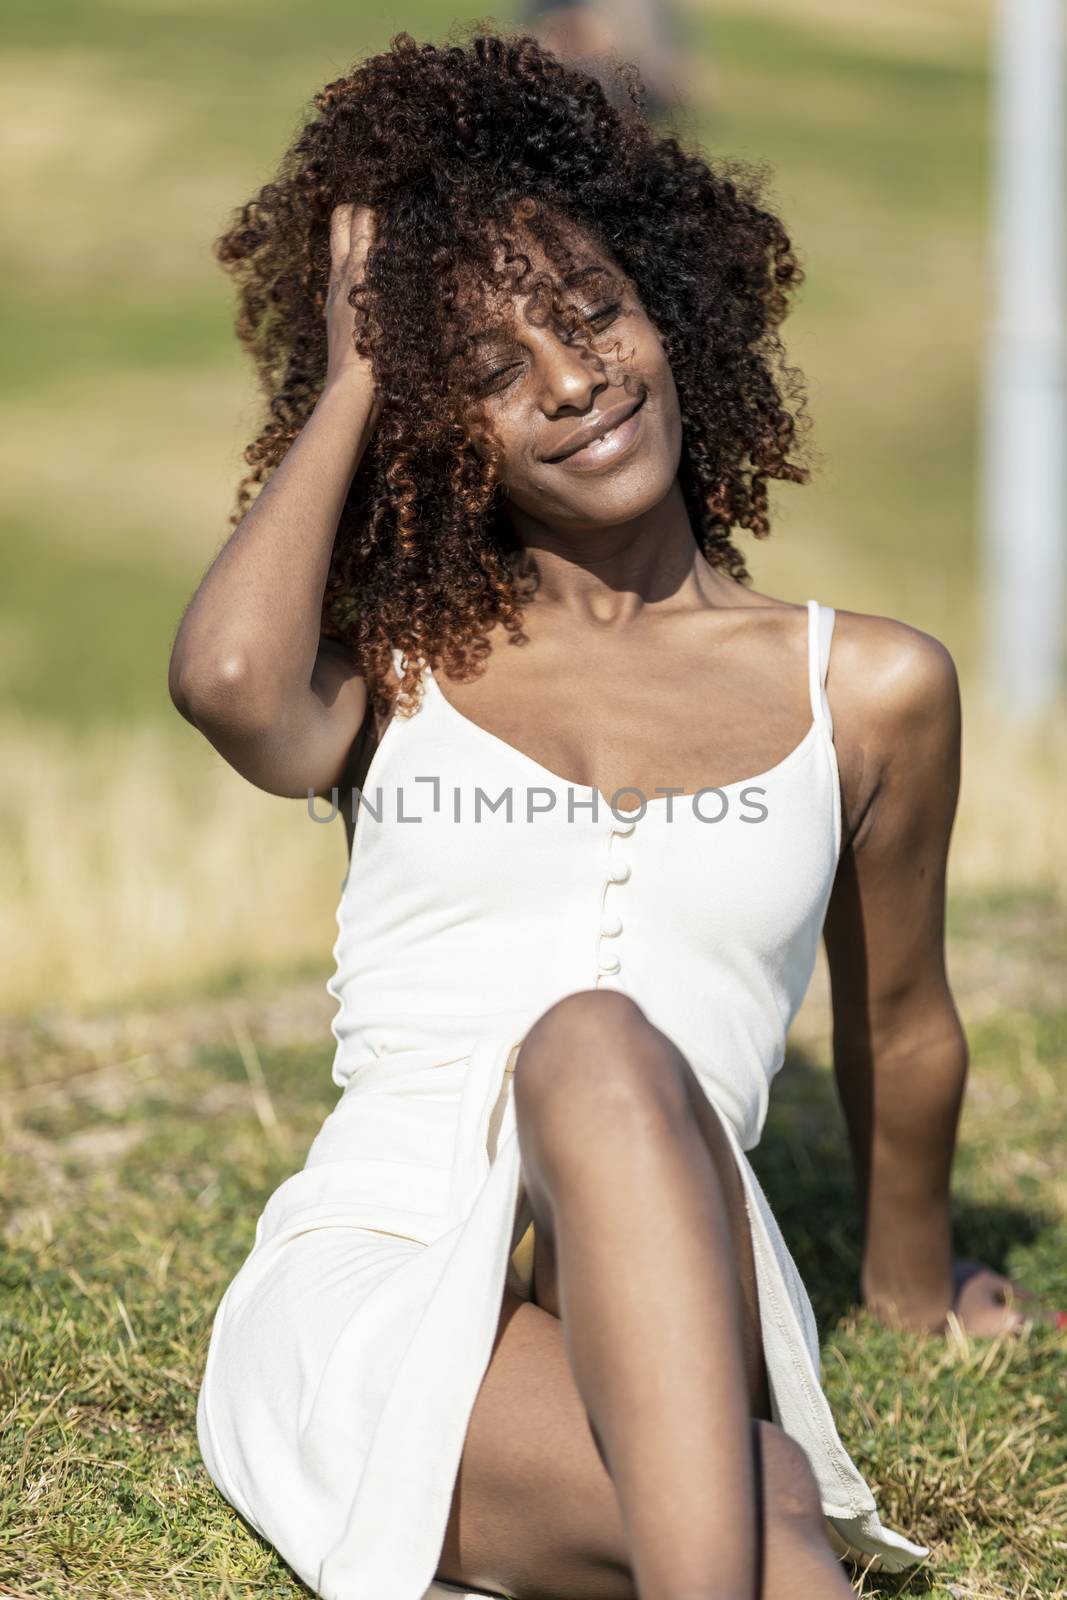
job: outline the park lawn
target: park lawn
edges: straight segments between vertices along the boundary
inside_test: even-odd
[[[0,138],[11,150],[8,209],[14,221],[0,252],[0,329],[7,381],[0,397],[0,747],[0,945],[5,946],[0,1014],[16,1014],[61,993],[71,1006],[203,993],[233,965],[283,971],[328,949],[342,853],[277,799],[252,789],[176,714],[167,689],[170,648],[184,608],[225,537],[243,448],[258,424],[249,368],[231,333],[232,296],[209,248],[232,211],[271,174],[313,91],[403,27],[443,41],[459,15],[450,0],[408,0],[400,17],[338,0],[236,0],[144,6],[133,0],[14,0],[0,56]],[[964,779],[953,849],[954,884],[1067,884],[1059,818],[1067,765],[1067,698],[1044,727],[1023,730],[981,704],[977,411],[987,285],[985,228],[987,65],[984,15],[965,0],[881,0],[861,8],[840,0],[679,0],[683,51],[694,89],[680,133],[713,153],[769,165],[768,202],[781,211],[808,275],[783,331],[788,356],[809,378],[814,475],[810,484],[773,486],[773,537],[736,537],[759,591],[898,619],[942,639],[958,665],[964,706]],[[518,13],[511,0],[495,13],[505,25]]]
[[[10,935],[0,1050],[4,1215],[0,1257],[0,1593],[37,1597],[298,1595],[300,1586],[218,1497],[196,1459],[194,1401],[213,1307],[248,1248],[263,1199],[297,1165],[333,1097],[324,970],[341,851],[226,769],[175,714],[166,691],[167,656],[182,608],[219,543],[254,413],[245,366],[230,334],[230,294],[208,251],[230,210],[269,175],[312,90],[394,32],[386,16],[334,0],[183,5],[14,0],[0,60],[0,123],[13,152],[0,303],[8,385],[0,399],[3,734],[0,931]],[[810,486],[777,493],[774,539],[740,540],[759,589],[902,618],[943,638],[962,670],[966,725],[973,725],[978,654],[977,398],[985,281],[984,17],[963,0],[868,6],[776,0],[685,1],[689,54],[707,66],[692,124],[707,148],[773,163],[773,192],[810,274],[785,332],[790,357],[808,373],[821,468]],[[795,1044],[756,1163],[812,1294],[825,1342],[825,1382],[845,1437],[889,1521],[934,1547],[929,1569],[904,1583],[865,1581],[863,1593],[1050,1600],[1066,1593],[1064,1340],[1037,1334],[1000,1346],[893,1337],[855,1310],[856,1223],[825,1048]],[[974,1059],[956,1191],[960,1244],[1066,1306],[1062,1089],[1065,926],[1055,740],[1039,770],[1011,757],[1000,726],[966,752],[949,933]],[[399,25],[440,40],[457,13],[444,0],[408,0]],[[1010,807],[998,799],[1005,771],[1015,771]],[[998,895],[972,885],[1004,876]]]
[[[224,538],[243,447],[257,429],[250,370],[232,335],[232,294],[210,251],[233,210],[269,177],[314,91],[396,32],[387,14],[330,0],[311,0],[297,13],[277,0],[151,7],[58,0],[46,9],[17,0],[0,51],[0,134],[13,152],[8,205],[14,221],[0,256],[0,325],[7,381],[0,399],[1,548],[8,580],[0,594],[0,669],[9,706],[74,732],[134,717],[174,724],[165,682],[170,647],[183,607]],[[768,203],[780,209],[808,275],[783,331],[789,358],[808,375],[816,472],[809,486],[773,486],[775,536],[763,544],[738,535],[758,588],[893,615],[943,634],[966,680],[977,667],[976,419],[985,292],[985,69],[982,21],[951,0],[930,0],[952,23],[947,44],[917,24],[914,41],[817,8],[807,21],[785,0],[706,5],[684,0],[679,28],[695,91],[681,131],[710,152],[770,164]],[[442,0],[408,0],[399,22],[418,37],[444,39],[458,12]],[[518,9],[508,2],[495,13],[507,25]]]
[[[0,1592],[29,1598],[295,1596],[305,1590],[216,1493],[197,1458],[195,1398],[214,1306],[251,1245],[256,1216],[271,1190],[298,1165],[337,1092],[329,1080],[332,1005],[317,974],[281,985],[261,975],[182,1008],[84,1012],[45,1008],[5,1025],[1,1103],[7,1132],[4,1187],[10,1198],[2,1239],[0,1506]],[[988,1342],[893,1335],[855,1307],[858,1241],[843,1132],[827,1061],[808,1036],[792,1046],[755,1163],[813,1298],[824,1343],[824,1381],[845,1441],[875,1489],[884,1519],[933,1547],[929,1566],[907,1579],[856,1579],[862,1594],[1050,1600],[1067,1594],[1067,1465],[1062,1419],[1067,1409],[1067,1337],[1033,1330],[1017,1339]],[[959,1249],[1011,1271],[1054,1304],[1067,1305],[1067,1190],[1062,1163],[1062,1086],[1055,1073],[1067,1043],[1067,1012],[1050,981],[1067,952],[1067,913],[1055,898],[1021,895],[957,900],[949,923],[953,966],[971,1045],[972,1073],[961,1138],[956,1201]],[[989,994],[987,972],[1001,972],[1001,995]]]

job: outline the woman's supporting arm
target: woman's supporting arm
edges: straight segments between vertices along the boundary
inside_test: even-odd
[[[824,930],[831,980],[835,1077],[848,1129],[864,1225],[862,1289],[865,1302],[881,1317],[917,1328],[940,1329],[955,1301],[949,1183],[968,1063],[967,1040],[950,990],[945,963],[945,896],[947,859],[960,782],[960,698],[955,666],[948,651],[930,635],[889,622],[882,663],[869,675],[871,692],[880,691],[866,731],[882,753],[881,771],[870,806],[842,857]]]

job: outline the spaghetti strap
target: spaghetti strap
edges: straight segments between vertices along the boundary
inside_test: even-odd
[[[491,1355],[505,1290],[529,1300],[533,1277],[523,1245],[533,1219],[519,1145],[513,1071],[528,1031],[550,1007],[581,991],[633,996],[685,1059],[726,1137],[745,1196],[771,1411],[812,1465],[829,1544],[869,1569],[899,1571],[930,1553],[881,1522],[872,1490],[847,1452],[821,1384],[819,1334],[810,1298],[747,1153],[758,1145],[791,1025],[808,990],[841,853],[840,780],[824,689],[834,611],[807,601],[812,722],[799,745],[763,774],[699,794],[658,790],[638,812],[617,811],[454,709],[430,663],[410,651],[429,697],[416,716],[393,715],[360,785],[380,802],[360,818],[336,916],[332,1082],[343,1091],[299,1169],[276,1187],[256,1225],[254,1246],[218,1306],[197,1407],[198,1442],[212,1481],[316,1595],[415,1600],[481,1600],[476,1592],[434,1580],[467,1428]],[[753,793],[767,798],[761,819],[741,814]]]
[[[813,718],[817,722],[825,722],[828,734],[833,735],[832,717],[825,687],[831,643],[836,614],[834,608],[820,604],[816,599],[809,599],[807,603],[808,613],[808,654],[809,696]]]

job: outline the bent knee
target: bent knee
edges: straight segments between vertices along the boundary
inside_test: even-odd
[[[631,997],[619,991],[595,989],[585,989],[572,992],[548,1007],[530,1028],[522,1047],[525,1052],[529,1044],[564,1036],[584,1041],[593,1041],[606,1036],[620,1035],[637,1028],[650,1026],[643,1010]]]
[[[683,1076],[688,1066],[671,1041],[651,1023],[639,1005],[627,995],[610,990],[584,990],[570,994],[550,1007],[531,1027],[524,1040],[515,1064],[515,1099],[528,1105],[545,1098],[558,1105],[561,1093],[593,1091],[601,1113],[615,1106],[633,1109],[656,1107],[677,1117],[684,1116],[687,1100]]]

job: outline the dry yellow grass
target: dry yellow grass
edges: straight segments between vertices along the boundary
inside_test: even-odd
[[[0,141],[10,223],[0,268],[7,382],[0,399],[0,473],[8,521],[0,616],[0,674],[14,690],[0,720],[0,1184],[11,1201],[2,1241],[6,1315],[1,1320],[0,1592],[74,1597],[296,1595],[280,1564],[215,1494],[197,1459],[192,1407],[212,1311],[267,1195],[296,1165],[331,1103],[328,974],[345,848],[339,823],[314,828],[302,803],[261,794],[233,772],[166,702],[166,656],[181,604],[224,537],[241,447],[255,429],[245,365],[226,330],[230,299],[208,250],[228,211],[267,176],[306,95],[387,32],[387,18],[331,0],[289,10],[272,0],[157,0],[151,7],[19,7],[0,66]],[[1010,728],[979,696],[975,414],[987,303],[983,155],[990,0],[680,0],[694,25],[691,131],[712,149],[771,161],[775,195],[810,277],[784,333],[790,356],[808,376],[821,468],[811,486],[775,493],[774,539],[741,542],[757,589],[904,620],[946,643],[964,681],[963,789],[949,866],[955,909],[948,964],[973,1058],[956,1177],[958,1248],[1014,1273],[1051,1304],[1063,1304],[1062,1007],[1067,701],[1039,729]],[[819,1312],[830,1402],[890,1521],[933,1546],[933,1563],[904,1587],[935,1600],[1054,1600],[1064,1596],[1063,1336],[993,1344],[897,1338],[856,1310],[856,1207],[828,1069],[831,1016],[826,962],[821,954],[757,1159]],[[439,38],[456,15],[430,3],[404,25]],[[897,1583],[866,1579],[861,1594],[896,1594]]]
[[[964,690],[964,728],[960,809],[950,857],[950,886],[987,887],[1015,885],[1053,889],[1062,896],[1067,888],[1067,844],[1063,835],[1067,793],[1067,701],[1033,727],[1015,726],[976,699],[972,708]]]
[[[336,927],[332,918],[345,868],[343,828],[338,820],[325,827],[312,823],[303,803],[266,795],[235,775],[192,729],[126,725],[97,731],[88,741],[74,741],[63,731],[9,717],[0,728],[0,808],[2,848],[0,863],[0,946],[5,950],[3,1004],[10,1011],[39,1005],[81,1008],[112,999],[221,981],[240,963],[242,968],[317,961],[326,969]]]
[[[302,805],[261,794],[237,776],[165,705],[166,620],[224,540],[241,447],[254,430],[255,404],[236,345],[223,334],[230,301],[208,247],[229,209],[266,175],[281,137],[247,134],[245,112],[204,73],[142,76],[101,34],[100,45],[50,48],[44,96],[40,51],[15,45],[0,62],[0,149],[6,158],[11,229],[5,268],[39,321],[42,340],[15,332],[25,374],[0,397],[0,471],[28,607],[3,619],[0,670],[18,684],[48,681],[55,639],[80,620],[78,593],[57,605],[51,585],[90,552],[108,574],[136,576],[129,605],[158,593],[152,625],[158,648],[134,665],[156,695],[157,722],[106,727],[81,738],[59,682],[40,722],[11,710],[2,725],[0,873],[4,1006],[81,1005],[219,980],[235,966],[328,965],[337,888],[344,868],[341,828],[313,828]],[[981,127],[974,82],[915,97],[910,64],[975,73],[987,47],[989,0],[748,1],[715,8],[682,0],[710,47],[693,53],[703,75],[692,128],[712,146],[772,159],[776,189],[811,276],[786,332],[790,357],[808,374],[821,465],[810,487],[775,494],[775,538],[742,546],[758,589],[903,619],[944,639],[965,681],[963,792],[951,859],[951,887],[1065,887],[1067,856],[1057,830],[1067,788],[1067,702],[1038,730],[1008,728],[977,694],[977,591],[967,453],[986,289],[971,151]],[[319,39],[295,27],[293,56],[275,52],[269,61],[270,101],[296,109],[350,24]],[[870,70],[883,58],[909,64],[901,77]],[[104,330],[79,358],[78,338],[98,320]],[[79,635],[95,642],[107,627],[89,618]],[[914,157],[920,151],[897,183],[893,152]],[[88,684],[116,682],[86,661]],[[360,50],[366,21],[351,30],[351,55]],[[843,159],[859,140],[863,162]],[[123,618],[124,590],[108,617]]]
[[[0,726],[0,842],[0,945],[5,949],[3,1005],[9,1011],[39,1005],[85,1006],[152,991],[166,992],[216,982],[234,968],[314,962],[327,974],[335,929],[333,915],[346,862],[341,821],[315,825],[302,802],[270,797],[238,777],[175,712],[176,728],[128,725],[98,731],[88,741],[72,741],[65,732],[9,716]],[[1062,836],[1063,797],[1067,791],[1067,710],[1036,731],[1006,728],[993,712],[970,706],[965,690],[964,783],[950,861],[950,888],[1053,888],[1067,894],[1067,859]]]
[[[133,372],[107,384],[107,406],[98,405],[100,380],[80,376],[53,383],[43,392],[23,397],[19,406],[1,407],[0,470],[7,510],[27,527],[46,527],[48,541],[59,557],[91,549],[103,561],[137,552],[137,560],[188,581],[191,595],[197,570],[208,563],[228,534],[227,517],[241,468],[240,451],[253,432],[253,400],[236,363],[207,379],[202,373]],[[79,421],[56,449],[57,418],[73,417]]]
[[[38,293],[50,290],[62,297],[70,295],[74,270],[80,285],[118,275],[135,287],[139,279],[153,288],[213,282],[215,270],[202,245],[236,201],[247,170],[240,160],[189,161],[190,126],[195,114],[186,84],[137,83],[107,51],[57,50],[47,61],[47,94],[42,94],[42,68],[37,52],[7,49],[0,60],[0,163],[4,169],[7,210],[20,221],[5,237],[5,265]],[[56,302],[56,315],[65,315],[63,298]]]

